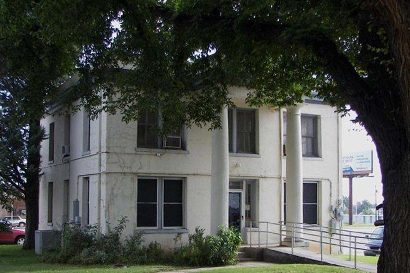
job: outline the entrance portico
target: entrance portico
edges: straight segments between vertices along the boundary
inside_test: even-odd
[[[211,219],[211,232],[216,233],[219,226],[229,226],[229,198],[234,199],[238,202],[245,197],[235,194],[229,195],[229,147],[228,118],[227,109],[223,108],[221,115],[221,129],[212,131],[212,147],[211,184],[212,188]],[[289,224],[288,232],[285,241],[290,242],[293,235],[290,224],[303,222],[303,191],[302,150],[301,123],[301,114],[300,109],[301,105],[287,107],[287,142],[286,171],[287,197],[287,220]],[[303,237],[301,232],[294,233],[295,241],[301,241]],[[237,218],[243,218],[242,214]]]

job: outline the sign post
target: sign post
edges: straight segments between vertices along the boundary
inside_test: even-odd
[[[369,176],[373,171],[373,151],[366,151],[362,152],[351,153],[343,157],[343,177],[349,178],[349,225],[353,225],[353,177],[359,177],[357,178]]]

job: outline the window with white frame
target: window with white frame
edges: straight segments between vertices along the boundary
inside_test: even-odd
[[[319,116],[313,115],[301,114],[301,123],[302,145],[302,155],[305,157],[319,157]],[[286,156],[286,141],[287,131],[286,127],[287,121],[287,114],[285,110],[283,113],[283,155]]]
[[[138,121],[137,147],[142,148],[165,149],[185,149],[185,142],[184,129],[183,127],[174,129],[165,136],[159,136],[159,129],[161,129],[162,121],[159,111],[145,111],[139,116]]]
[[[243,153],[254,154],[257,152],[256,147],[256,109],[245,109],[231,108],[228,112],[229,141],[229,151],[232,153]]]
[[[304,182],[303,185],[303,223],[310,224],[318,224],[318,182]],[[287,211],[286,187],[286,183],[284,183],[284,220],[286,223]]]
[[[137,227],[142,228],[164,229],[169,228],[182,228],[184,225],[183,209],[184,211],[184,198],[183,194],[184,190],[184,183],[182,178],[156,178],[148,177],[146,178],[139,178],[137,183]]]

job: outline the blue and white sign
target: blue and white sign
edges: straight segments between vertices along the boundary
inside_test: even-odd
[[[342,157],[343,165],[343,175],[367,175],[373,172],[373,151],[368,151],[351,153]]]

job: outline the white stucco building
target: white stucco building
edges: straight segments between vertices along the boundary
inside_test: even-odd
[[[180,233],[184,239],[199,225],[209,233],[214,232],[219,225],[234,225],[241,229],[244,239],[248,240],[246,233],[252,220],[256,227],[260,221],[277,223],[286,217],[288,221],[329,225],[331,207],[335,205],[339,196],[341,183],[340,152],[340,118],[333,108],[319,101],[307,100],[299,106],[286,109],[277,109],[268,107],[254,108],[245,105],[246,90],[241,88],[231,88],[230,92],[236,108],[222,111],[222,130],[210,131],[206,128],[183,128],[167,138],[159,138],[151,128],[160,122],[158,113],[146,113],[139,121],[127,124],[121,121],[121,116],[102,113],[95,119],[90,121],[88,114],[82,110],[67,116],[60,108],[41,121],[47,136],[42,145],[42,172],[40,187],[40,215],[39,230],[61,229],[64,222],[78,220],[83,225],[98,224],[103,232],[107,230],[107,223],[115,224],[123,215],[128,218],[126,234],[138,228],[144,233],[145,242],[156,241],[166,246],[173,246],[175,236]],[[287,189],[285,199],[285,184]]]

